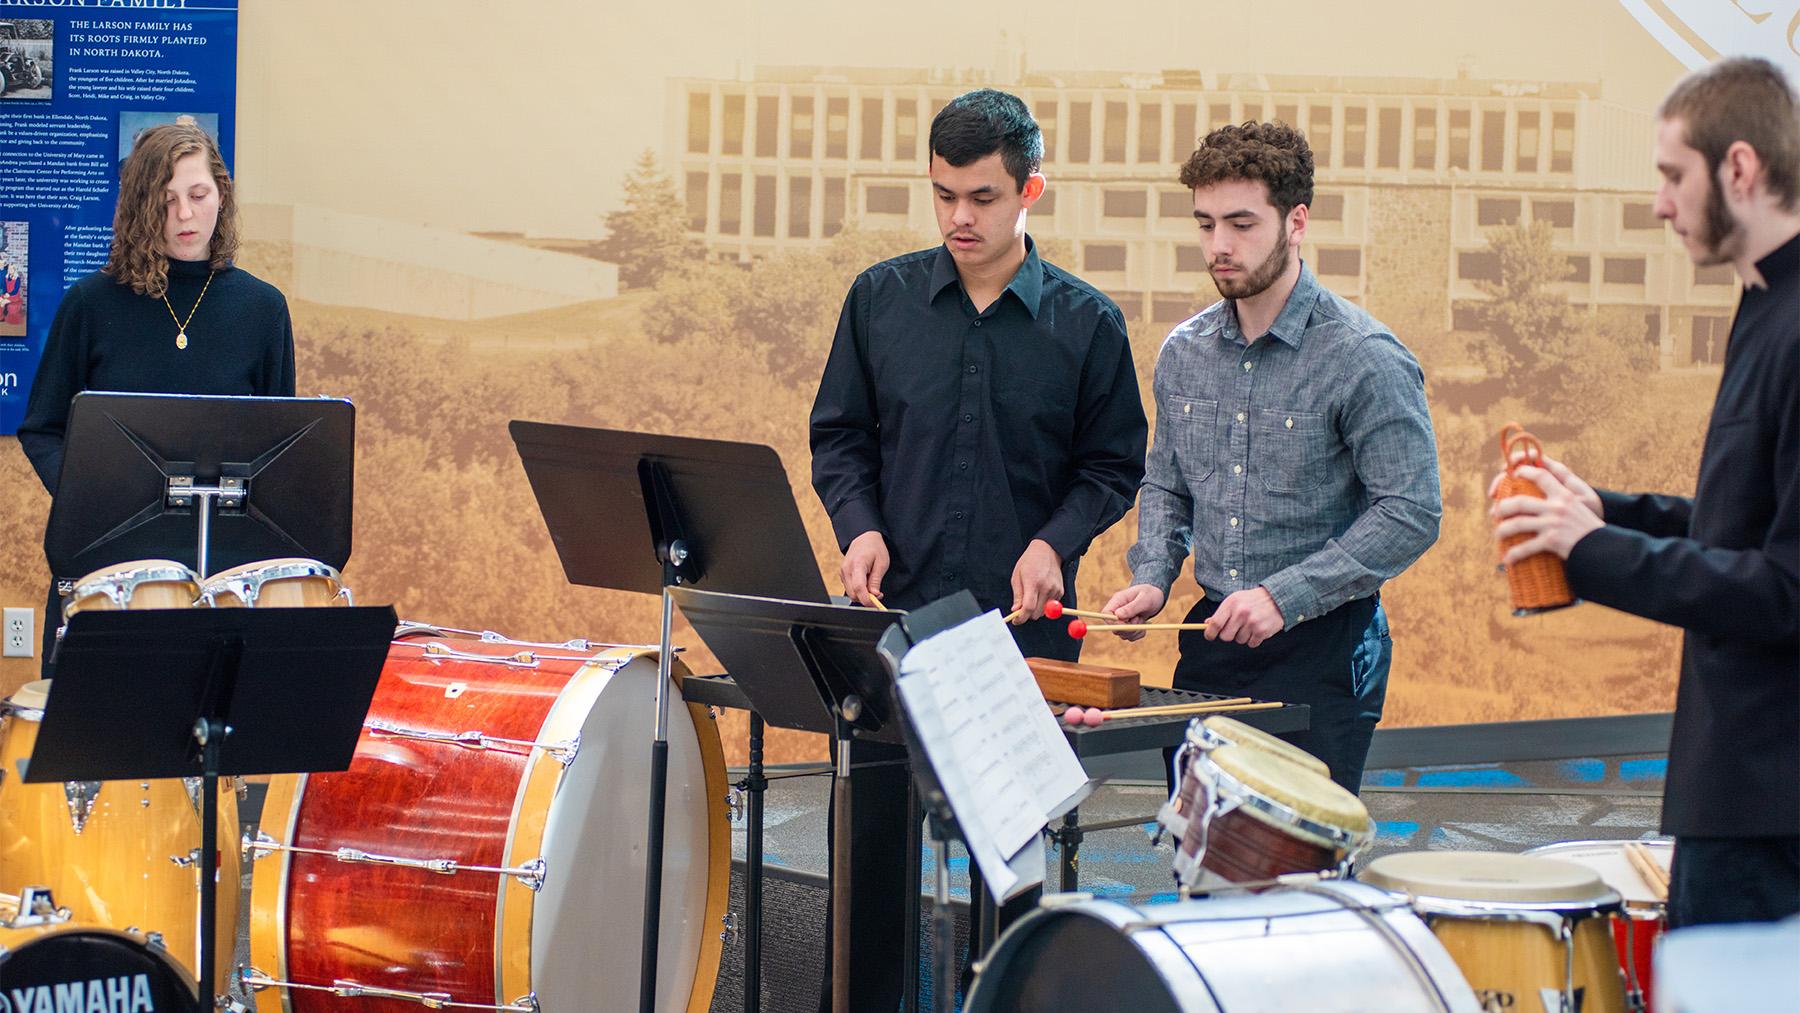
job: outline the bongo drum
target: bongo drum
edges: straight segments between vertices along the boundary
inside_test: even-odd
[[[64,621],[81,611],[173,608],[190,608],[198,597],[200,580],[193,570],[176,561],[164,559],[148,559],[121,563],[92,572],[76,581],[63,609]]]
[[[1627,1009],[1621,969],[1611,939],[1611,921],[1620,914],[1621,898],[1588,868],[1565,861],[1498,853],[1445,851],[1400,853],[1376,859],[1359,873],[1360,880],[1407,898],[1462,970],[1486,1009],[1619,1013]]]
[[[1138,907],[1107,900],[1050,898],[1002,935],[975,979],[965,1010],[969,1013],[1040,1013],[1051,1010],[1116,1010],[1143,1013],[1229,1013],[1236,1011],[1307,1011],[1311,1013],[1421,1013],[1426,1010],[1477,1013],[1483,1009],[1444,947],[1402,900],[1352,881],[1322,881],[1252,892],[1229,889],[1200,899]]]
[[[23,687],[0,705],[0,890],[48,887],[78,921],[98,928],[141,930],[159,935],[170,956],[198,974],[201,827],[200,806],[201,778],[25,784],[20,778],[36,742],[39,724],[53,688],[53,680],[38,680]],[[219,869],[203,871],[217,876],[217,944],[219,954],[234,953],[240,897],[240,853],[227,839],[221,843]],[[226,834],[235,834],[238,801],[235,786],[224,780],[219,785],[219,821]],[[218,985],[228,981],[229,958],[219,963]]]
[[[215,607],[296,607],[344,606],[352,604],[351,592],[341,581],[338,571],[323,562],[307,558],[291,557],[252,562],[225,570],[206,578],[199,591],[199,604]]]
[[[1525,855],[1572,862],[1589,868],[1622,897],[1624,916],[1613,921],[1614,943],[1637,1009],[1653,1009],[1653,957],[1656,943],[1667,931],[1667,905],[1626,857],[1624,841],[1574,841],[1547,845],[1525,851]],[[1673,840],[1637,841],[1665,871],[1672,866]]]
[[[493,639],[461,640],[423,636],[410,623],[390,648],[351,766],[344,772],[272,777],[260,835],[246,844],[256,863],[251,902],[251,964],[241,977],[262,1013],[344,1013],[373,1008],[340,992],[379,998],[379,1009],[459,1006],[524,1013],[635,1007],[641,966],[651,728],[647,726],[659,677],[655,654],[640,649],[576,650]],[[730,855],[723,753],[710,710],[691,705],[671,709],[657,994],[659,1009],[704,1012],[711,1003],[722,944]]]
[[[1181,783],[1158,819],[1178,838],[1173,870],[1179,885],[1187,889],[1204,882],[1203,872],[1226,882],[1240,883],[1267,880],[1290,873],[1346,871],[1353,859],[1371,843],[1374,831],[1365,806],[1354,795],[1315,770],[1252,746],[1229,744],[1203,748],[1197,745],[1198,732],[1190,725],[1190,740],[1177,760],[1183,768]]]

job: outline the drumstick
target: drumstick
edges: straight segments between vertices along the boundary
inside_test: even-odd
[[[1286,706],[1284,702],[1276,701],[1235,703],[1224,702],[1123,709],[1103,712],[1108,720],[1145,717],[1170,717],[1191,714],[1236,712],[1272,709]]]
[[[1636,842],[1628,842],[1625,846],[1625,852],[1634,869],[1651,890],[1656,900],[1660,902],[1668,902],[1668,883],[1663,876],[1661,867],[1642,845]]]
[[[1212,700],[1193,701],[1181,703],[1143,705],[1126,708],[1116,708],[1108,713],[1116,713],[1128,710],[1137,713],[1182,710],[1198,707],[1236,706],[1255,702],[1251,698],[1241,697]]]
[[[1021,607],[1012,611],[1003,617],[1002,621],[1006,624],[1010,624],[1019,617],[1024,614],[1025,610]]]
[[[1132,623],[1098,624],[1091,625],[1080,619],[1069,622],[1068,633],[1072,638],[1080,639],[1090,632],[1136,631],[1147,630],[1205,630],[1208,624],[1204,623]]]
[[[869,597],[875,609],[884,612],[891,611],[888,607],[883,604],[879,596],[873,592],[869,592]]]
[[[1059,600],[1052,600],[1045,605],[1044,614],[1045,618],[1054,620],[1066,615],[1094,619],[1103,619],[1109,622],[1116,623],[1120,621],[1118,616],[1112,613],[1083,610],[1066,607]]]

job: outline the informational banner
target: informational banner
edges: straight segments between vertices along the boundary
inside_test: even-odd
[[[234,153],[238,12],[236,0],[55,0],[41,3],[0,3],[0,434],[13,434],[18,429],[53,317],[68,286],[106,263],[121,165],[139,131],[189,116],[216,138],[229,165]]]

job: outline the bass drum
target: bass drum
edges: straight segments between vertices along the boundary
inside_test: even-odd
[[[81,923],[159,933],[171,955],[197,975],[199,967],[199,851],[201,847],[200,778],[26,784],[22,779],[54,681],[40,680],[26,684],[0,704],[0,891],[47,886]],[[219,866],[210,872],[217,877],[216,984],[225,985],[235,948],[241,892],[240,861],[236,840],[238,797],[231,779],[221,779],[218,789]]]
[[[75,924],[18,927],[0,921],[0,1011],[11,1013],[74,1010],[127,1010],[154,1013],[189,1013],[198,1006],[195,980],[165,952],[156,937]]]
[[[417,637],[394,641],[348,771],[273,779],[264,806],[264,832],[252,843],[251,966],[242,974],[262,1013],[369,1012],[369,997],[549,1013],[637,1008],[646,860],[650,746],[658,672],[655,653],[636,648],[581,652],[501,641]],[[708,1010],[720,957],[729,872],[726,771],[711,711],[681,704],[672,686],[657,996],[659,1010]]]
[[[1406,905],[1379,890],[1345,881],[1320,881],[1312,884],[1283,886],[1257,893],[1230,891],[1195,900],[1138,907],[1102,900],[1050,901],[1004,933],[976,979],[965,1010],[969,1013],[1039,1013],[1046,1010],[1129,1010],[1135,1013],[1274,1013],[1294,1010],[1383,1013],[1438,1011],[1479,1013],[1481,1005],[1444,949]]]

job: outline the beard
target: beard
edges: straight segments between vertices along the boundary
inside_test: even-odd
[[[1221,279],[1215,274],[1211,276],[1222,297],[1235,300],[1252,298],[1266,290],[1285,272],[1291,262],[1288,241],[1289,234],[1285,224],[1276,243],[1268,256],[1252,270],[1244,275],[1240,266],[1240,277]],[[1209,274],[1218,261],[1209,266]],[[1227,261],[1228,266],[1239,267]]]
[[[1702,221],[1704,231],[1697,238],[1706,251],[1705,259],[1700,262],[1701,266],[1713,266],[1734,261],[1737,250],[1740,229],[1739,224],[1731,214],[1724,199],[1722,186],[1715,171],[1712,177]]]

